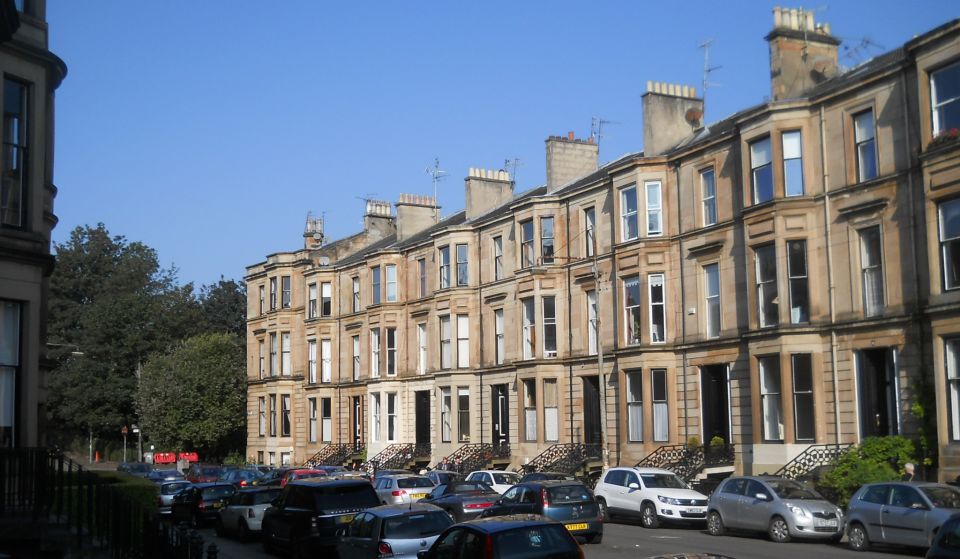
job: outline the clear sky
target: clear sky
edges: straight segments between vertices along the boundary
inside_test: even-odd
[[[648,79],[700,86],[704,61],[700,43],[713,38],[709,64],[722,67],[711,75],[705,110],[710,123],[769,96],[768,50],[763,38],[772,27],[772,1],[608,1],[357,2],[214,0],[47,0],[51,49],[68,63],[69,74],[57,93],[55,182],[59,189],[54,209],[60,220],[53,240],[64,241],[75,226],[103,222],[111,232],[155,247],[164,266],[177,266],[181,282],[212,283],[221,277],[241,279],[246,266],[263,260],[270,253],[301,248],[306,213],[325,214],[328,239],[352,234],[360,228],[364,196],[396,202],[399,193],[432,194],[432,183],[425,170],[437,156],[448,177],[439,184],[444,216],[463,208],[463,180],[469,167],[501,169],[506,159],[519,158],[517,192],[544,182],[544,140],[550,135],[589,136],[592,116],[610,120],[601,142],[601,162],[642,148],[641,97]],[[960,15],[960,2],[904,0],[815,1],[815,19],[831,23],[833,34],[842,39],[841,63],[850,66],[896,47],[913,37]]]

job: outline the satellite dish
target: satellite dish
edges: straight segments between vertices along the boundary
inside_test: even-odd
[[[321,266],[325,266],[329,265],[330,261],[329,257],[325,256],[321,256],[319,260]]]
[[[323,234],[319,232],[315,232],[313,235],[313,239],[318,242],[322,240],[323,238]]]

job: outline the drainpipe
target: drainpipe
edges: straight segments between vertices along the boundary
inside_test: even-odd
[[[679,237],[679,261],[680,305],[681,342],[684,346],[682,353],[682,374],[684,419],[683,426],[683,441],[684,445],[689,438],[689,419],[687,385],[688,363],[688,351],[686,348],[686,326],[685,311],[686,307],[684,266],[683,265],[684,243],[683,231],[678,231]],[[677,200],[677,207],[681,209],[681,194],[679,173],[680,163],[678,160],[673,167],[673,169]]]
[[[477,227],[476,236],[476,244],[478,256],[477,261],[478,271],[477,275],[478,285],[478,298],[479,332],[480,349],[479,358],[479,400],[480,436],[480,443],[484,443],[484,430],[482,422],[484,416],[483,411],[483,377],[485,364],[484,357],[484,336],[483,305],[482,292],[483,288],[482,265],[483,261],[481,247],[481,230]]]
[[[569,358],[572,354],[572,289],[571,266],[572,255],[570,249],[571,240],[570,227],[570,221],[569,198],[565,202],[566,224],[565,223],[566,235],[566,257],[567,265],[566,269],[567,291],[567,321],[568,343],[567,352],[568,356],[568,389],[569,397],[567,402],[568,414],[569,432],[571,436],[568,442],[572,442],[573,426],[573,408],[572,404],[573,400],[572,390],[573,382],[573,365]]]
[[[825,119],[825,113],[822,103],[819,109],[819,124],[822,171],[822,183],[824,191],[824,221],[827,263],[828,289],[828,301],[830,320],[831,349],[831,364],[834,404],[835,426],[835,443],[839,446],[842,442],[839,397],[839,381],[837,367],[837,348],[838,344],[835,324],[836,320],[835,283],[833,267],[832,234],[830,224],[830,204],[828,160],[826,154]]]

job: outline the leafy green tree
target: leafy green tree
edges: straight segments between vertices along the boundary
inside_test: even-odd
[[[222,457],[243,448],[246,431],[246,378],[243,347],[238,337],[230,333],[206,333],[185,340],[167,352],[154,354],[141,370],[138,399],[141,414],[141,426],[159,448],[174,450],[197,450],[205,459]]]
[[[229,332],[238,336],[241,340],[245,339],[246,329],[246,297],[245,286],[241,283],[234,280],[225,280],[222,275],[220,280],[216,283],[205,286],[201,289],[200,303],[204,319],[204,330],[210,332]]]
[[[859,446],[853,448],[841,457],[835,467],[824,475],[819,484],[837,497],[838,504],[845,506],[855,491],[863,484],[898,479],[906,462],[914,462],[915,450],[913,441],[901,436],[864,438]]]

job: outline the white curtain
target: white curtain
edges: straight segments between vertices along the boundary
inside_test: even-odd
[[[654,402],[653,407],[653,415],[654,441],[666,441],[669,439],[668,418],[668,406],[666,402]]]
[[[529,408],[524,410],[525,412],[525,436],[527,441],[535,441],[537,437],[537,412],[536,408]]]
[[[629,440],[632,441],[641,441],[643,430],[642,404],[638,403],[628,403],[628,418]]]
[[[559,434],[558,430],[559,426],[559,419],[558,408],[554,407],[549,407],[545,409],[545,441],[555,441],[559,440]]]

